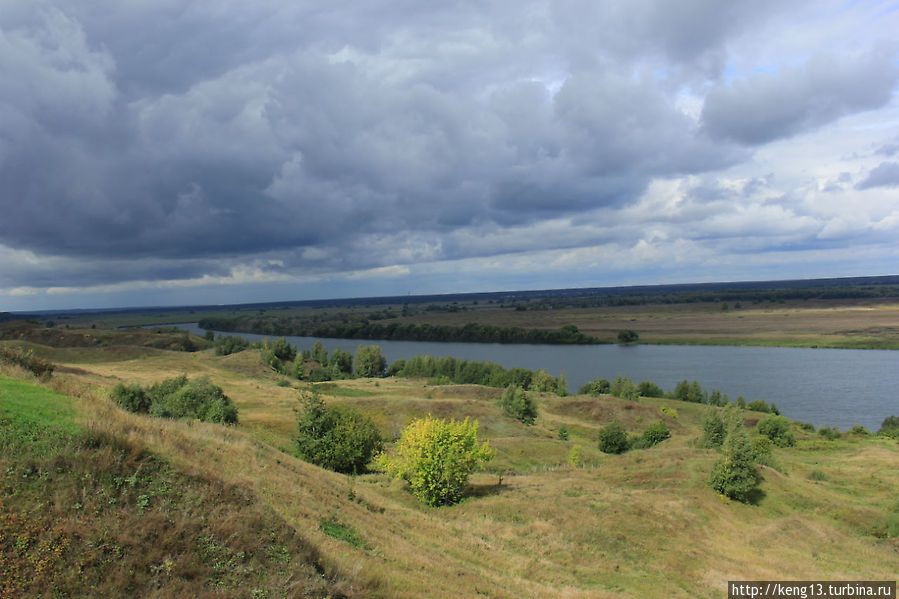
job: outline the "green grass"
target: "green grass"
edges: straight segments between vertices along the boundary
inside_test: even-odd
[[[0,437],[0,453],[19,454],[25,452],[29,455],[44,456],[65,447],[69,440],[81,430],[78,420],[78,415],[71,398],[57,394],[42,387],[0,374],[0,429],[4,433]]]

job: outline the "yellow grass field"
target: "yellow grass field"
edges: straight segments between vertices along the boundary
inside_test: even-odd
[[[611,397],[536,395],[540,412],[536,424],[529,427],[504,415],[497,403],[500,390],[474,386],[430,386],[420,379],[358,379],[320,385],[325,401],[347,403],[370,415],[386,439],[393,439],[412,418],[428,415],[479,420],[479,435],[498,451],[487,471],[474,475],[467,499],[453,507],[429,508],[419,502],[398,482],[376,473],[352,477],[323,470],[290,455],[300,381],[291,382],[261,366],[257,349],[219,358],[210,351],[189,353],[151,349],[132,359],[63,361],[48,385],[69,396],[90,425],[141,445],[183,469],[251,489],[256,501],[275,511],[316,550],[329,573],[341,580],[345,596],[415,598],[425,597],[592,598],[615,597],[725,597],[728,580],[894,580],[899,569],[899,540],[883,533],[885,523],[899,511],[899,446],[895,441],[848,435],[834,442],[799,432],[796,447],[774,450],[778,469],[762,467],[761,496],[753,506],[724,500],[705,483],[717,452],[696,447],[705,406],[662,399],[627,401]],[[110,402],[105,391],[120,382],[147,384],[184,373],[191,377],[207,375],[233,399],[239,410],[239,425],[231,427],[195,422],[166,421],[125,413]],[[659,418],[666,422],[673,436],[656,447],[615,456],[601,453],[595,443],[600,427],[615,419],[635,434]],[[359,547],[323,533],[321,521],[332,519],[359,533]],[[576,444],[583,449],[584,466],[572,468],[566,458]],[[36,352],[66,358],[57,350],[33,346]],[[568,441],[556,439],[561,424],[571,433]],[[677,314],[664,326],[674,332]],[[660,411],[663,406],[675,409],[676,416]],[[759,416],[746,412],[747,425]],[[733,311],[720,318],[740,319]]]

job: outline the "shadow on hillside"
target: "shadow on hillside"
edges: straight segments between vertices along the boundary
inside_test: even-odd
[[[758,506],[762,500],[766,497],[766,492],[759,488],[756,488],[748,494],[746,503],[754,506]]]

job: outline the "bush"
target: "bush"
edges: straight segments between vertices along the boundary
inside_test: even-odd
[[[504,411],[507,415],[517,419],[528,425],[533,425],[538,414],[537,406],[529,394],[522,389],[515,385],[510,385],[504,392],[501,399],[501,405]]]
[[[228,336],[224,337],[220,337],[213,342],[213,345],[215,349],[215,354],[222,356],[240,352],[249,347],[249,342],[242,338],[234,336]]]
[[[779,447],[786,447],[795,445],[795,438],[791,429],[789,420],[783,416],[775,415],[768,415],[758,423],[757,428],[759,433],[769,438],[773,443]]]
[[[583,464],[583,451],[580,445],[574,445],[569,452],[568,457],[568,462],[572,467],[576,468],[580,468]]]
[[[470,473],[476,468],[492,459],[494,452],[486,442],[479,445],[477,439],[478,422],[435,419],[429,416],[414,421],[405,428],[395,446],[395,454],[391,456],[382,453],[378,460],[379,465],[389,474],[407,481],[413,493],[425,503],[432,506],[447,505],[458,502],[463,496]]]
[[[850,434],[866,436],[870,436],[871,432],[865,427],[861,425],[854,425],[849,432]]]
[[[621,454],[628,450],[630,444],[624,427],[615,420],[602,428],[599,434],[598,445],[600,450],[605,453],[616,454]]]
[[[0,347],[0,363],[16,366],[26,369],[39,378],[50,378],[54,369],[54,365],[50,362],[34,356],[31,349],[21,350],[5,347]]]
[[[299,456],[312,463],[338,472],[351,473],[363,472],[373,456],[382,450],[382,439],[372,420],[354,409],[343,405],[326,406],[317,393],[311,392],[300,397],[303,407],[297,418],[297,431],[295,442]]]
[[[746,407],[748,410],[766,413],[772,412],[767,403],[764,400],[758,399],[750,402]]]
[[[638,384],[637,388],[640,396],[656,398],[665,398],[665,391],[655,383],[648,381],[643,381]]]
[[[643,433],[642,437],[647,447],[651,447],[671,437],[667,424],[663,421],[659,420],[647,426]]]
[[[882,436],[895,439],[899,439],[899,417],[895,416],[888,416],[883,422],[878,432],[878,436]]]
[[[192,382],[183,377],[185,384],[173,392],[154,395],[149,411],[152,416],[171,418],[193,418],[208,422],[229,423],[237,423],[237,410],[232,401],[224,394],[222,389],[212,383],[205,377]]]
[[[842,435],[838,428],[832,427],[823,426],[818,429],[818,434],[826,439],[830,440],[834,440],[839,439]]]
[[[118,405],[128,411],[136,413],[147,413],[150,407],[151,401],[145,389],[136,384],[132,385],[127,385],[120,383],[111,391],[111,399]]]
[[[625,344],[637,342],[639,339],[639,335],[636,331],[628,329],[629,330],[623,330],[618,332],[617,338],[619,343]]]
[[[767,436],[757,436],[752,439],[750,444],[752,450],[753,458],[756,463],[766,465],[771,467],[775,466],[772,453],[773,443]]]
[[[213,384],[206,377],[190,382],[185,374],[153,384],[148,390],[138,385],[129,385],[119,384],[111,391],[111,398],[116,404],[129,411],[139,413],[148,413],[154,417],[175,418],[191,418],[203,421],[231,424],[237,422],[238,411],[231,400],[223,392],[221,388]]]
[[[748,436],[744,427],[740,425],[731,427],[724,444],[724,455],[714,464],[709,477],[709,485],[717,492],[724,496],[744,502],[748,501],[760,481],[754,465],[754,457]]]
[[[610,393],[611,387],[611,383],[605,379],[594,378],[593,380],[585,384],[578,389],[578,394],[588,394],[593,396],[597,396]]]
[[[569,433],[567,428],[565,425],[561,425],[557,433],[557,437],[559,440],[566,441],[569,439]]]

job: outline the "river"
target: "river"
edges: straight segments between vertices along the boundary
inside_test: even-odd
[[[417,354],[496,362],[507,368],[521,367],[533,370],[544,368],[555,376],[564,371],[571,392],[595,377],[612,380],[620,374],[637,381],[652,381],[670,392],[680,380],[698,381],[707,390],[719,389],[733,400],[742,394],[747,402],[757,399],[775,403],[785,417],[818,425],[836,426],[844,431],[858,423],[875,433],[886,416],[899,415],[899,351],[724,346],[618,345],[529,345],[355,340],[288,336],[287,340],[301,350],[310,349],[316,341],[321,341],[330,353],[336,348],[352,352],[361,344],[379,344],[388,362],[407,359]],[[195,323],[186,323],[178,326],[201,336],[206,332]],[[221,332],[255,341],[263,340],[263,335]]]

